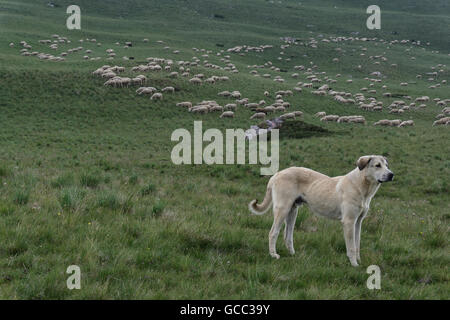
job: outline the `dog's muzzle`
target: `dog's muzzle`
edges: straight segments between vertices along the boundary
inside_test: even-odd
[[[394,173],[393,172],[389,172],[386,176],[383,176],[383,180],[378,180],[379,183],[393,181],[394,175]]]
[[[393,181],[394,175],[394,173],[390,172],[388,175],[388,180],[386,181]]]

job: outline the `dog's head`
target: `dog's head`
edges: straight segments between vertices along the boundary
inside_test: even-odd
[[[380,183],[389,181],[393,181],[394,174],[388,167],[388,163],[386,158],[382,156],[376,155],[372,155],[368,156],[363,156],[359,158],[356,164],[359,169],[364,175],[368,180]]]

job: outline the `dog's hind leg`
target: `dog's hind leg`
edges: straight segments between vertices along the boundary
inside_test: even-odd
[[[283,223],[285,222],[287,218],[290,211],[290,206],[288,206],[283,204],[278,206],[274,206],[274,221],[271,229],[269,235],[269,252],[271,256],[277,259],[281,258],[280,257],[276,252],[276,244],[279,233]]]
[[[298,211],[298,207],[294,204],[289,212],[289,213],[286,219],[285,225],[284,238],[285,244],[291,255],[295,255],[295,251],[293,245],[293,233]]]

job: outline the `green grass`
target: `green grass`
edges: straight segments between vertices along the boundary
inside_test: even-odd
[[[275,261],[268,255],[268,237],[273,215],[251,216],[246,205],[254,198],[263,199],[268,178],[259,175],[258,165],[174,165],[171,161],[171,133],[179,127],[193,131],[193,120],[203,120],[203,128],[246,128],[259,122],[249,120],[252,111],[240,107],[234,119],[219,119],[219,114],[195,115],[174,106],[179,101],[217,100],[221,105],[232,101],[216,95],[222,90],[238,90],[252,102],[266,99],[262,92],[293,88],[296,82],[307,80],[303,72],[297,80],[290,77],[296,65],[310,66],[310,61],[332,78],[341,73],[333,90],[355,93],[370,83],[363,79],[376,70],[384,74],[383,82],[393,94],[450,99],[448,84],[432,91],[428,80],[415,78],[438,64],[446,65],[438,79],[450,81],[450,42],[450,7],[448,1],[378,1],[382,11],[382,30],[370,31],[365,28],[367,1],[274,1],[252,0],[198,1],[77,1],[82,11],[82,29],[70,31],[65,28],[65,10],[71,1],[52,1],[59,6],[50,9],[46,1],[0,1],[0,240],[0,298],[7,299],[449,299],[448,252],[450,148],[448,127],[430,126],[442,108],[429,101],[427,108],[399,115],[363,111],[353,106],[340,104],[328,97],[316,97],[307,90],[287,98],[293,110],[304,111],[303,122],[291,122],[280,135],[280,169],[295,166],[308,167],[334,177],[352,170],[361,154],[381,154],[387,156],[396,181],[382,186],[373,201],[362,231],[361,267],[352,269],[345,254],[345,244],[340,223],[313,217],[306,208],[300,209],[294,233],[295,256],[290,256],[279,238],[278,249],[282,259]],[[195,47],[214,51],[207,61],[223,66],[217,51],[244,44],[252,45],[273,44],[264,53],[230,54],[239,74],[193,66],[190,74],[227,75],[232,80],[212,85],[193,86],[184,78],[170,79],[167,72],[149,73],[149,85],[159,89],[170,84],[179,90],[158,103],[136,94],[134,88],[115,89],[103,86],[103,81],[90,73],[103,64],[122,65],[128,69],[154,56],[186,61],[204,54],[191,49]],[[48,39],[54,33],[68,37],[73,43],[62,45],[56,53],[81,45],[94,51],[92,57],[102,57],[101,61],[83,61],[84,51],[70,55],[65,62],[53,62],[20,56],[18,41],[25,40],[37,51],[51,53],[47,46],[38,44],[38,39]],[[389,46],[373,42],[321,43],[318,49],[294,45],[283,51],[292,61],[278,60],[282,36],[293,36],[305,41],[311,37],[348,36],[357,31],[360,37],[421,40],[425,47],[397,44]],[[342,115],[363,114],[369,125],[352,125],[320,122],[314,115],[318,111]],[[257,71],[286,78],[285,85],[250,75],[248,65],[261,65],[268,61],[287,72],[278,73],[264,68]],[[381,290],[366,289],[366,268],[374,263],[382,268]],[[66,268],[73,263],[81,267],[82,290],[68,290]],[[416,126],[404,128],[373,127],[371,123],[384,118],[414,119]],[[376,98],[388,105],[397,98],[382,98],[381,84],[376,84]],[[369,56],[385,54],[389,61],[375,66]],[[112,61],[105,60],[105,49],[114,48],[118,56]],[[103,45],[77,42],[82,38],[94,38]],[[129,50],[114,44],[118,41],[135,43]],[[162,40],[172,49],[167,51],[155,41]],[[132,56],[136,59],[124,62],[121,56]],[[366,56],[360,56],[362,46],[367,48]],[[399,82],[410,82],[409,87],[401,87]],[[339,64],[331,61],[339,56]],[[345,82],[351,76],[354,83]]]

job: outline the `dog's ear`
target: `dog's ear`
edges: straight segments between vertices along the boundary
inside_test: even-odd
[[[359,170],[363,170],[365,168],[372,158],[371,156],[363,156],[359,158],[356,164],[358,166]]]
[[[388,159],[387,158],[383,156],[383,157],[386,162],[386,166],[388,163]]]

